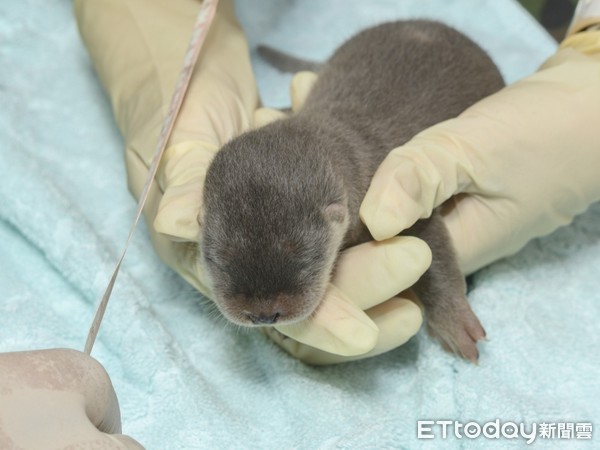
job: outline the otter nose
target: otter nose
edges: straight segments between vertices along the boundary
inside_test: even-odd
[[[272,315],[260,314],[254,314],[248,313],[247,316],[252,322],[253,324],[260,325],[267,325],[276,323],[276,322],[280,315],[278,312]]]

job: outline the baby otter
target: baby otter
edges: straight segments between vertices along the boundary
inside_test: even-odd
[[[332,273],[339,250],[373,239],[359,218],[359,207],[375,171],[390,150],[405,143],[419,132],[437,123],[454,117],[479,100],[499,90],[504,84],[498,69],[482,49],[458,31],[434,21],[413,20],[387,23],[362,31],[342,45],[324,65],[301,111],[294,115],[241,135],[226,144],[212,161],[205,179],[202,219],[201,254],[210,279],[217,306],[228,319],[240,325],[257,326],[296,322],[309,317],[319,306]],[[418,222],[405,233],[419,237],[428,243],[433,253],[433,264],[413,288],[423,304],[429,329],[449,349],[471,360],[478,358],[476,342],[486,335],[466,299],[464,278],[459,270],[448,233],[438,213]]]

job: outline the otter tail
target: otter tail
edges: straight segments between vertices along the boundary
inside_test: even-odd
[[[319,70],[322,64],[315,62],[294,57],[267,46],[260,45],[256,48],[258,53],[264,60],[277,69],[283,72],[288,72],[293,73],[301,71],[311,71],[315,72]]]

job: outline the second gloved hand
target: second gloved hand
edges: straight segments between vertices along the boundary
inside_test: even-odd
[[[392,151],[378,169],[361,208],[361,217],[376,239],[386,239],[409,227],[420,218],[428,217],[433,209],[450,199],[444,206],[444,217],[455,245],[463,273],[470,273],[497,259],[515,253],[531,239],[547,234],[568,223],[592,203],[600,199],[600,188],[597,119],[600,115],[600,31],[590,31],[572,35],[561,44],[559,51],[545,62],[538,72],[475,104],[457,118],[436,125],[420,133],[407,144]]]

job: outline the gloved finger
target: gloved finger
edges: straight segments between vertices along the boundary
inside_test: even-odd
[[[154,221],[154,229],[158,232],[162,233],[177,241],[197,241],[200,230],[199,221],[199,215],[201,207],[202,193],[206,171],[212,159],[218,150],[216,146],[204,142],[194,141],[187,141],[171,146],[165,151],[161,176],[165,181],[161,184],[166,187],[162,196]]]
[[[0,354],[0,442],[8,442],[19,448],[63,448],[81,445],[107,445],[100,448],[144,448],[132,439],[118,434],[121,430],[120,414],[117,398],[107,373],[97,361],[81,352],[65,349],[43,350]]]
[[[290,86],[290,93],[292,104],[292,111],[296,112],[300,110],[318,77],[316,73],[307,71],[302,71],[293,76]],[[260,127],[279,119],[286,118],[287,114],[281,110],[270,108],[259,108],[254,112],[253,119],[253,124],[255,128]]]
[[[260,108],[254,111],[253,118],[253,124],[254,128],[258,128],[280,119],[286,118],[287,114],[282,111],[277,109],[267,108]]]
[[[470,135],[471,120],[466,118],[447,121],[432,127],[419,134],[406,144],[391,151],[376,171],[360,209],[360,217],[376,240],[381,240],[389,238],[412,226],[418,219],[429,217],[434,209],[455,194],[472,190],[478,185],[474,182],[474,163],[471,159],[470,152],[474,144]]]
[[[163,225],[161,229],[166,233],[156,231],[153,227],[149,227],[150,238],[157,253],[163,261],[206,297],[211,298],[208,282],[199,260],[198,246],[195,242],[172,238],[177,233],[168,230]],[[147,170],[143,161],[134,152],[127,152],[128,159],[130,188],[135,197],[139,198]],[[157,183],[153,183],[147,196],[148,200],[144,208],[144,214],[148,222],[156,218],[163,195]]]
[[[419,238],[408,236],[397,236],[382,242],[372,241],[347,249],[341,253],[336,266],[336,272],[331,282],[354,304],[363,310],[371,308],[391,298],[412,286],[430,266],[432,259],[431,251],[428,245]]]
[[[209,288],[210,284],[199,257],[199,251],[198,244],[191,242],[177,242],[167,236],[150,229],[150,235],[154,248],[164,262],[170,267],[177,271],[178,274],[203,295],[207,298],[212,298],[212,294]]]
[[[370,242],[351,248],[342,253],[338,261],[336,273],[320,306],[310,318],[297,324],[276,326],[277,330],[299,342],[332,353],[346,356],[363,354],[371,350],[377,344],[379,329],[363,311],[385,301],[410,287],[427,269],[431,262],[431,252],[428,246],[418,238],[410,237],[396,237],[383,243]]]
[[[299,111],[302,107],[310,91],[317,80],[318,76],[316,73],[308,71],[302,71],[295,74],[291,81],[290,92],[292,103],[292,110],[295,112]]]
[[[289,354],[309,364],[320,365],[342,363],[374,356],[387,352],[404,344],[419,331],[423,321],[421,310],[414,300],[409,298],[412,294],[407,292],[400,297],[396,297],[379,304],[367,311],[368,315],[375,324],[379,330],[378,338],[374,346],[366,353],[346,355],[328,352],[292,339],[273,328],[265,328],[264,332]]]
[[[376,345],[379,331],[374,322],[366,315],[364,311],[347,300],[344,294],[333,285],[329,284],[325,297],[317,310],[310,318],[298,323],[274,326],[279,332],[297,341],[323,350],[327,352],[346,356],[363,354],[369,351]]]

